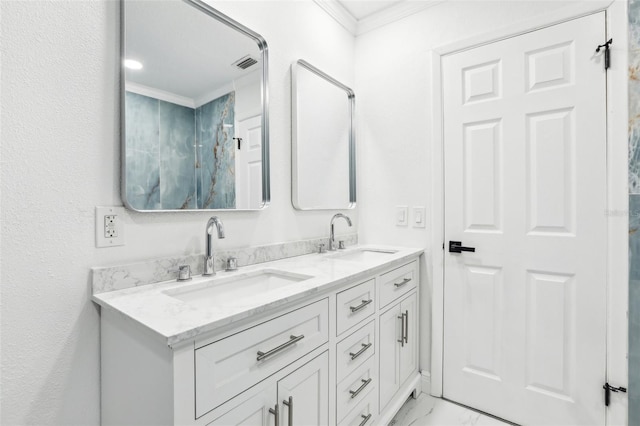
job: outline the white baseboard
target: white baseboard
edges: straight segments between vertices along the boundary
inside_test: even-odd
[[[431,376],[430,372],[426,371],[421,371],[421,392],[426,394],[430,394],[431,392]]]

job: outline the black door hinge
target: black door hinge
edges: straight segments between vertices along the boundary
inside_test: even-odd
[[[242,139],[243,138],[237,137],[232,138],[237,141],[237,149],[239,150],[241,149],[241,145]]]
[[[612,39],[609,39],[607,42],[601,45],[597,46],[596,53],[600,52],[601,48],[604,48],[604,60],[605,70],[609,69],[610,65],[610,49],[609,47],[612,43]]]
[[[603,388],[605,392],[604,398],[605,402],[605,406],[610,406],[610,402],[611,392],[619,393],[617,392],[626,393],[627,389],[623,387],[613,387],[608,384],[610,383],[605,383],[604,387]]]

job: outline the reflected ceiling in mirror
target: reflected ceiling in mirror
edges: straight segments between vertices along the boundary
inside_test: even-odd
[[[123,72],[122,115],[123,124],[122,183],[123,200],[128,208],[139,211],[217,210],[222,209],[253,210],[262,208],[269,203],[269,169],[267,79],[267,44],[261,36],[197,0],[124,0],[122,4],[122,68]]]
[[[305,210],[349,209],[355,207],[356,197],[355,144],[354,115],[355,95],[351,89],[305,61],[299,59],[292,67],[292,163],[293,169],[292,199],[295,209]]]

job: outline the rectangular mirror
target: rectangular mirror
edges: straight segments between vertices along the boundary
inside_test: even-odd
[[[198,0],[122,0],[122,194],[125,205],[131,209],[144,212],[231,209],[251,210],[263,208],[269,201],[269,161],[267,67],[267,44],[261,36]]]
[[[292,67],[292,161],[293,171],[292,200],[295,208],[301,210],[351,209],[355,207],[356,197],[354,107],[355,103],[354,91],[303,60],[298,60]]]

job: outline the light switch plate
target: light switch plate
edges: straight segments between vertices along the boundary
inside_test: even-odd
[[[407,226],[408,224],[408,206],[396,206],[395,211],[395,220],[396,226]]]
[[[425,207],[419,206],[417,207],[413,207],[412,222],[412,226],[415,228],[424,228],[426,227],[425,218],[426,211]]]
[[[96,206],[96,248],[120,246],[125,245],[124,234],[124,207],[112,207]]]

